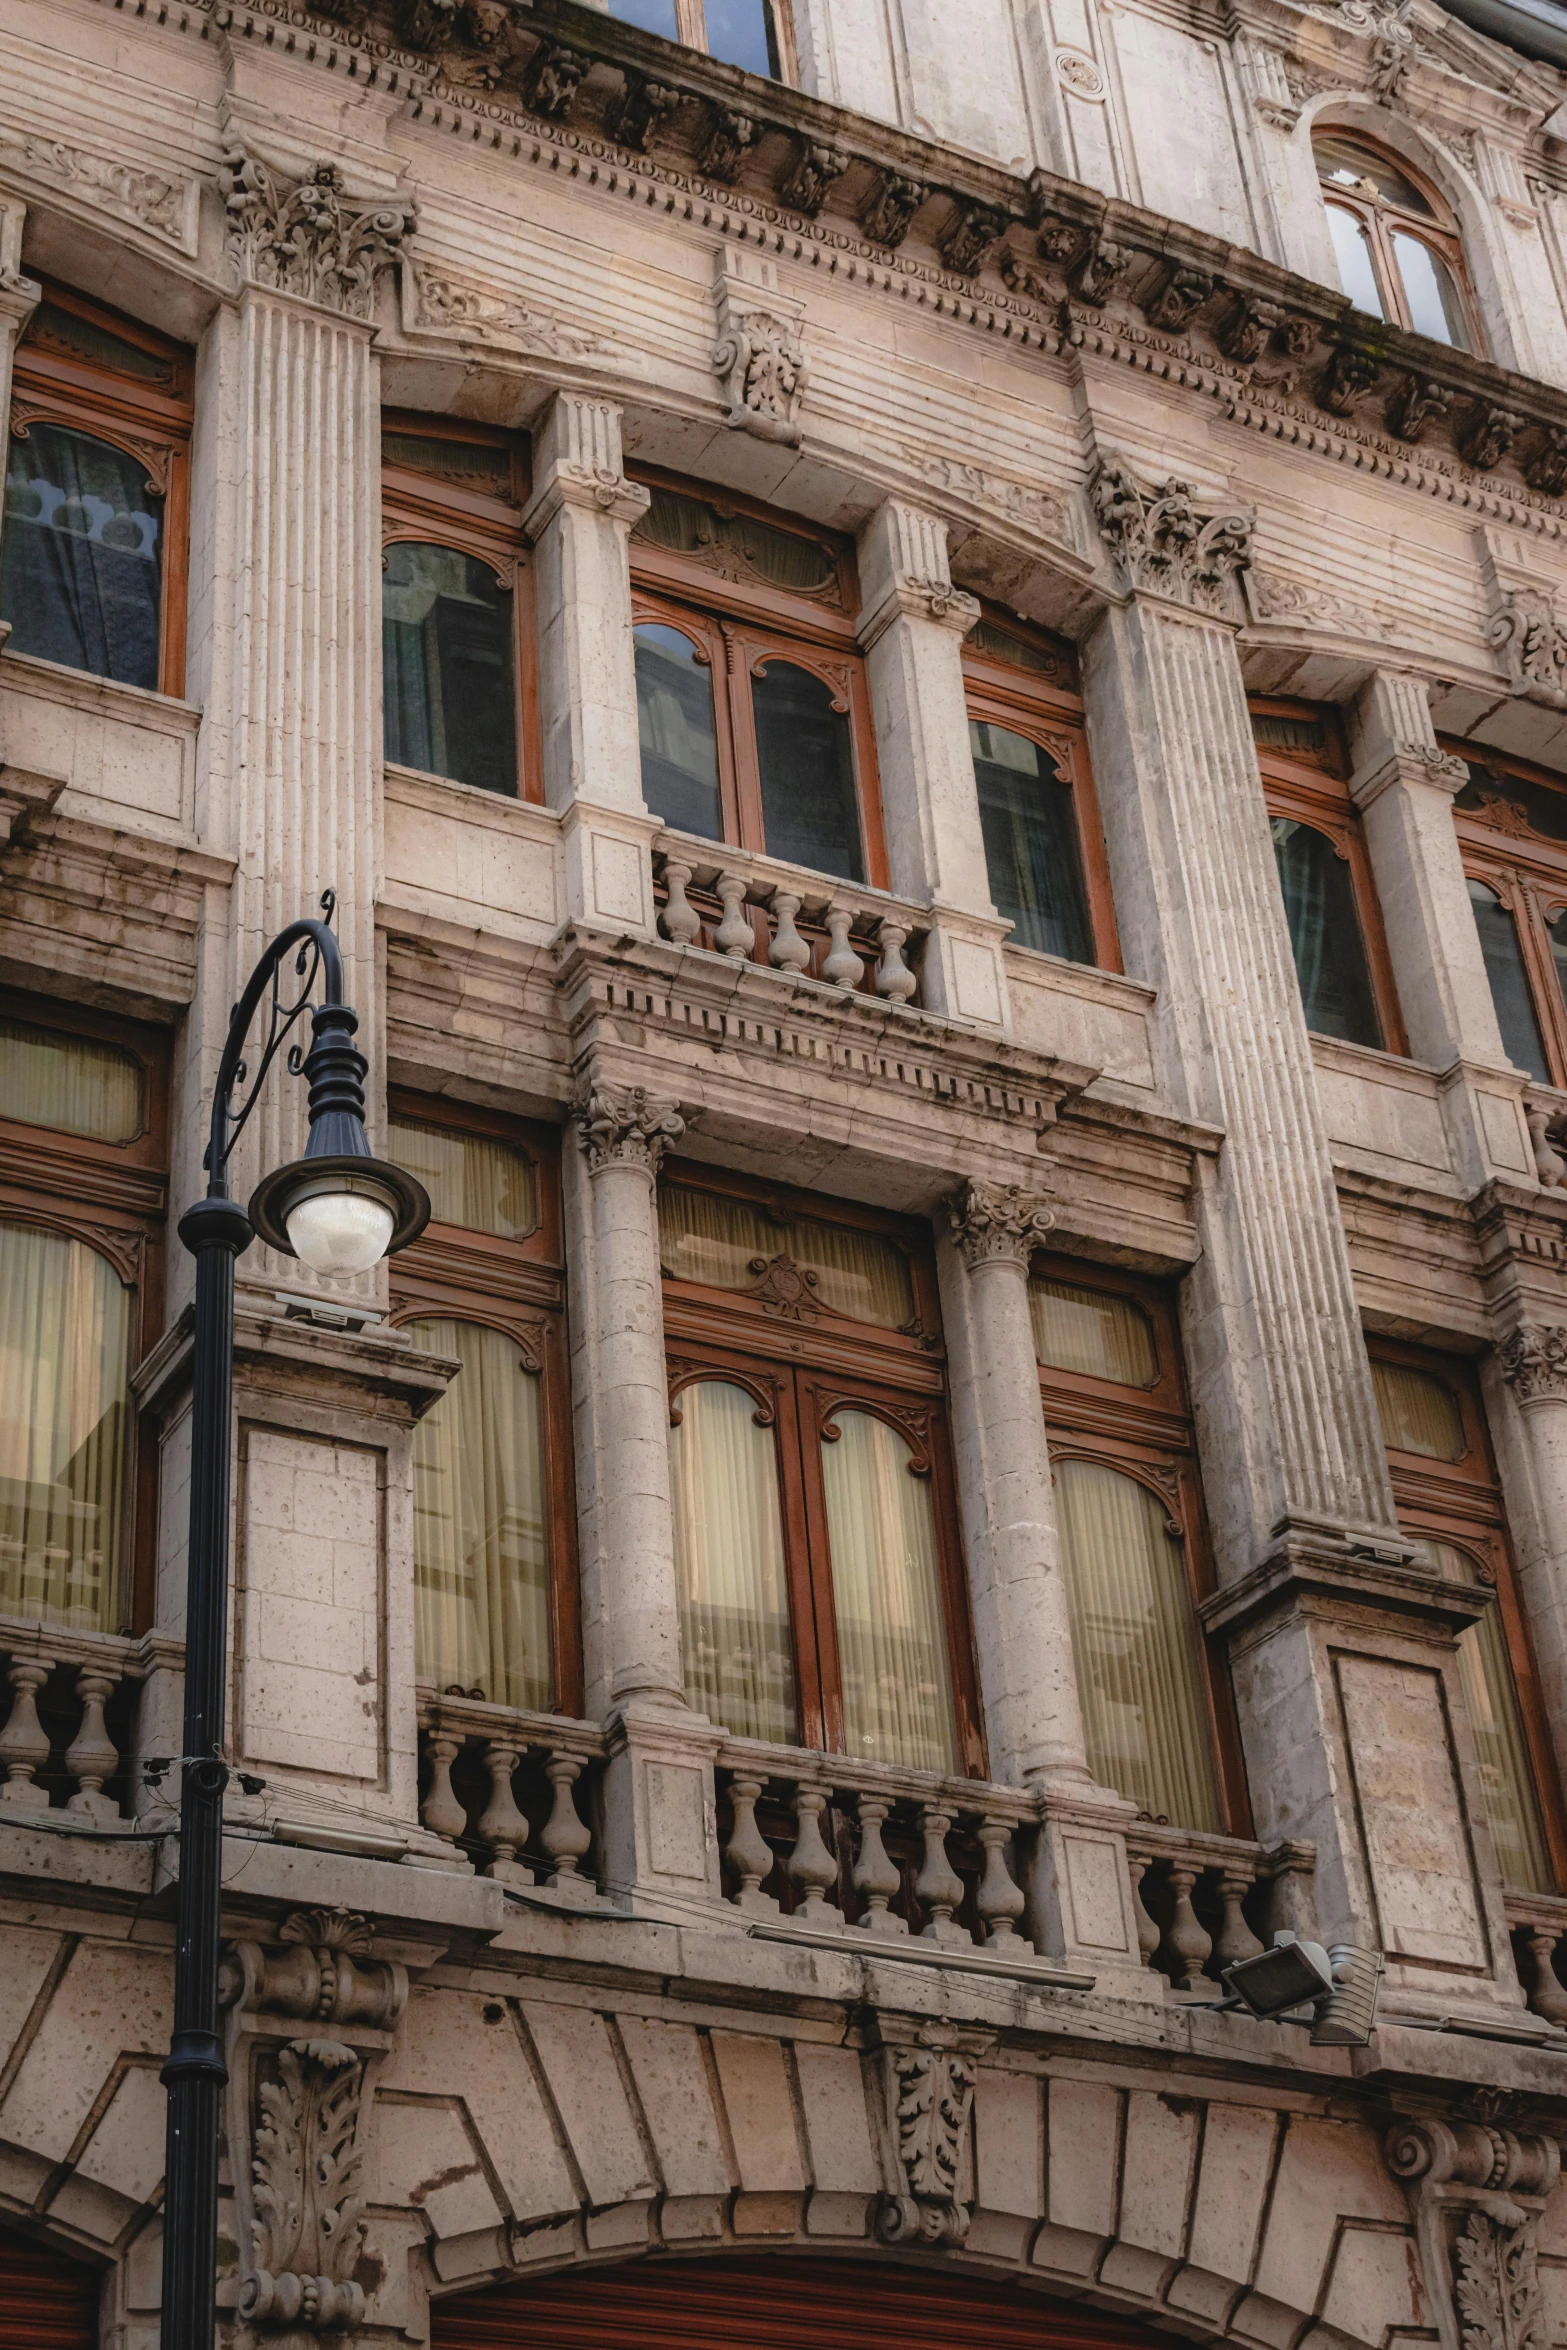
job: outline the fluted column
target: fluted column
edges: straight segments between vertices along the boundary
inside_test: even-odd
[[[649,844],[656,828],[642,797],[630,597],[629,542],[631,528],[648,507],[649,493],[624,475],[620,410],[614,403],[561,392],[534,443],[534,487],[524,526],[535,547],[540,705],[546,799],[565,821],[569,912],[591,926],[652,935],[654,922]]]
[[[858,632],[872,698],[892,889],[932,909],[934,918],[922,965],[925,1001],[933,1010],[1005,1026],[1009,1014],[1000,948],[1006,931],[992,904],[969,741],[961,642],[978,618],[978,602],[951,583],[945,524],[919,507],[890,498],[869,519],[858,539],[863,617]]]
[[[1542,1320],[1519,1323],[1497,1350],[1496,1363],[1502,1391],[1492,1415],[1534,1651],[1560,1767],[1567,1769],[1567,1326]],[[1508,1397],[1516,1410],[1515,1427],[1521,1425],[1522,1447],[1511,1445],[1502,1419]]]

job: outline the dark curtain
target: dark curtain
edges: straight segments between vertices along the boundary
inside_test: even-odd
[[[0,616],[12,622],[11,650],[154,691],[159,683],[163,498],[147,486],[144,467],[125,452],[72,429],[35,421],[8,451],[4,527],[0,537]]]
[[[767,854],[813,870],[860,883],[864,875],[848,713],[834,709],[832,691],[823,679],[790,663],[773,660],[751,683]]]
[[[398,542],[387,550],[383,579],[383,722],[386,759],[484,789],[515,796],[517,789],[512,599],[486,564],[460,551],[431,544]]]
[[[1384,1043],[1374,1001],[1348,865],[1325,835],[1290,818],[1274,818],[1271,830],[1307,1027],[1315,1033],[1376,1048]]]
[[[987,722],[969,722],[991,896],[1000,915],[1014,923],[1011,943],[1091,966],[1095,959],[1078,835],[1070,788],[1058,775],[1053,762],[1029,739]]]

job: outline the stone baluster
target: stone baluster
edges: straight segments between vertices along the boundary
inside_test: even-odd
[[[663,929],[671,941],[679,946],[692,946],[699,943],[702,919],[685,894],[693,878],[693,866],[670,858],[663,868],[668,897],[662,916]]]
[[[77,1780],[77,1790],[68,1800],[66,1810],[102,1821],[117,1821],[121,1815],[119,1803],[103,1792],[104,1782],[115,1774],[120,1762],[119,1753],[105,1726],[104,1707],[118,1685],[118,1674],[92,1666],[81,1668],[76,1677],[76,1692],[83,1709],[81,1725],[64,1758],[66,1770]]]
[[[524,1749],[517,1741],[503,1738],[486,1741],[483,1758],[491,1780],[491,1796],[478,1822],[478,1834],[492,1853],[486,1874],[528,1886],[535,1882],[534,1873],[516,1858],[529,1839],[529,1823],[515,1801],[511,1783]]]
[[[803,901],[800,893],[778,890],[773,893],[771,904],[775,920],[775,932],[769,950],[770,960],[774,967],[802,973],[808,970],[811,957],[810,946],[795,926]]]
[[[1013,1833],[1012,1825],[1008,1820],[986,1816],[979,1821],[978,1838],[986,1858],[975,1904],[990,1948],[1019,1956],[1028,1947],[1016,1931],[1016,1922],[1026,1907],[1024,1892],[1014,1879],[1007,1861],[1007,1848]]]
[[[731,959],[751,961],[755,951],[755,935],[746,908],[748,882],[744,875],[722,871],[717,877],[715,887],[723,908],[722,919],[715,933],[716,943],[720,952]]]
[[[1146,1878],[1153,1864],[1149,1853],[1128,1846],[1127,1855],[1131,1896],[1139,1950],[1143,1967],[1152,1971],[1163,1936],[1162,1928],[1145,1904],[1143,1888]]]
[[[858,1923],[864,1931],[885,1936],[908,1935],[907,1921],[888,1906],[902,1885],[900,1871],[886,1850],[882,1830],[892,1806],[883,1797],[861,1794],[856,1801],[861,1840],[851,1879],[865,1909]]]
[[[822,969],[823,978],[835,985],[856,989],[860,987],[864,974],[863,958],[849,942],[855,913],[852,909],[830,904],[824,913],[830,944]]]
[[[1515,1947],[1519,1956],[1519,1970],[1530,2010],[1556,2026],[1567,2025],[1567,1994],[1554,1968],[1553,1958],[1562,1938],[1560,1929],[1531,1924],[1521,1929],[1515,1938]]]
[[[467,1815],[453,1788],[450,1767],[463,1746],[461,1738],[442,1730],[432,1730],[425,1735],[424,1748],[430,1771],[429,1786],[420,1807],[421,1822],[430,1832],[446,1841],[455,1843],[467,1830]]]
[[[1307,1842],[1285,1841],[1274,1847],[1267,1857],[1267,1873],[1271,1880],[1267,1911],[1267,1928],[1270,1938],[1281,1931],[1293,1931],[1300,1939],[1320,1941],[1314,1895],[1315,1846]]]
[[[964,1898],[963,1882],[952,1866],[946,1850],[946,1838],[953,1822],[950,1808],[928,1804],[920,1809],[924,1844],[922,1865],[915,1883],[915,1895],[927,1912],[929,1920],[921,1938],[957,1946],[972,1945],[972,1936],[952,1915]]]
[[[776,1899],[760,1890],[765,1879],[771,1874],[777,1859],[756,1821],[755,1807],[763,1792],[764,1781],[757,1777],[737,1776],[731,1780],[729,1792],[733,1809],[733,1829],[724,1853],[728,1864],[739,1878],[739,1890],[732,1897],[734,1905],[749,1915],[778,1916],[780,1905]]]
[[[5,1727],[0,1732],[0,1761],[6,1768],[6,1783],[0,1787],[0,1802],[25,1810],[41,1810],[49,1808],[48,1790],[36,1783],[35,1774],[47,1764],[51,1742],[38,1717],[37,1696],[55,1666],[52,1657],[12,1657],[7,1672],[13,1695]]]
[[[544,1769],[553,1791],[552,1810],[540,1836],[540,1844],[555,1866],[551,1882],[557,1892],[588,1886],[578,1867],[592,1847],[592,1833],[577,1811],[574,1789],[584,1767],[582,1757],[556,1750],[549,1754]]]
[[[1255,1872],[1251,1868],[1238,1865],[1220,1870],[1217,1881],[1223,1912],[1221,1928],[1214,1945],[1214,1955],[1220,1971],[1260,1952],[1264,1946],[1246,1921],[1242,1905],[1246,1894],[1255,1880]]]
[[[1204,1988],[1203,1969],[1214,1950],[1212,1939],[1197,1917],[1192,1901],[1192,1892],[1202,1871],[1198,1865],[1176,1860],[1168,1868],[1167,1881],[1174,1897],[1174,1913],[1161,1945],[1161,1962],[1175,1989],[1190,1992]]]
[[[838,1883],[838,1863],[823,1837],[821,1824],[828,1798],[824,1790],[801,1785],[796,1789],[795,1804],[798,1826],[796,1842],[787,1864],[787,1872],[804,1896],[796,1915],[802,1924],[838,1929],[844,1924],[840,1911],[827,1903],[826,1896]]]
[[[917,992],[918,980],[904,960],[902,950],[910,934],[908,924],[886,917],[879,924],[880,954],[875,973],[876,992],[885,999],[900,1003],[908,1002]]]

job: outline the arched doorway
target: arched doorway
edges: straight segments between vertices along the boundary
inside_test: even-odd
[[[810,2259],[781,2254],[768,2258],[642,2260],[597,2271],[569,2270],[532,2282],[462,2294],[432,2305],[432,2350],[726,2350],[1005,2350],[1169,2350],[1170,2334],[960,2271],[855,2259]]]
[[[49,2247],[0,2228],[0,2350],[98,2350],[99,2272],[66,2258]]]

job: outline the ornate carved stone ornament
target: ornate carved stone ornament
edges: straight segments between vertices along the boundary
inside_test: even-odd
[[[645,152],[654,129],[677,109],[681,100],[678,89],[655,82],[649,77],[627,70],[621,90],[610,102],[606,114],[606,130],[622,145],[636,152]]]
[[[437,274],[408,259],[401,270],[402,322],[405,333],[435,334],[540,356],[567,360],[605,355],[611,347],[601,338],[566,326],[550,312],[538,309],[499,288],[449,272]]]
[[[850,160],[846,153],[822,143],[801,141],[793,166],[780,181],[777,191],[779,202],[789,209],[813,219],[820,213],[831,189],[847,170]]]
[[[229,1945],[220,1974],[220,2001],[227,2014],[227,2131],[240,2240],[239,2318],[283,2350],[309,2350],[315,2336],[362,2325],[366,2315],[365,2285],[357,2273],[362,2247],[363,2182],[375,2073],[389,2049],[409,1991],[405,1968],[373,1957],[366,1921],[343,1910],[316,1909],[287,1917],[275,1945],[246,1940]]]
[[[1385,412],[1388,427],[1399,439],[1412,443],[1420,441],[1431,423],[1447,418],[1452,406],[1452,394],[1436,382],[1411,375],[1390,395]]]
[[[1227,507],[1199,504],[1189,484],[1173,478],[1146,489],[1124,463],[1103,461],[1090,486],[1099,532],[1113,552],[1127,588],[1157,593],[1200,610],[1230,617],[1238,615],[1238,579],[1250,560],[1252,521],[1247,514]]]
[[[800,329],[804,305],[780,293],[775,263],[726,250],[719,254],[714,283],[718,333],[711,361],[726,404],[725,424],[763,439],[794,446],[802,440],[799,411],[809,372]]]
[[[0,163],[20,179],[42,181],[193,255],[196,251],[198,182],[130,166],[57,139],[9,129],[0,132]]]
[[[938,247],[944,265],[955,273],[966,277],[975,275],[992,247],[1005,232],[1007,224],[1006,214],[992,206],[955,198],[948,222],[938,234]]]
[[[656,1174],[668,1145],[684,1133],[685,1125],[674,1103],[651,1097],[646,1088],[601,1082],[589,1077],[574,1112],[581,1142],[591,1169],[617,1163],[638,1165]]]
[[[732,184],[738,177],[749,150],[755,145],[763,127],[754,118],[721,106],[711,108],[706,134],[699,157],[700,169],[711,179],[725,185]]]
[[[961,2195],[969,2148],[976,2059],[959,2034],[933,2025],[921,2032],[919,2045],[894,2045],[882,2050],[890,2133],[905,2192],[882,2197],[876,2220],[877,2234],[884,2242],[962,2245],[968,2233],[971,2213]]]
[[[351,318],[368,320],[372,314],[376,281],[380,272],[402,257],[417,221],[414,206],[400,202],[365,205],[348,196],[342,173],[334,163],[318,161],[303,180],[289,180],[237,142],[229,146],[218,176],[227,211],[230,253],[241,279],[295,295]]]
[[[1169,272],[1155,293],[1143,300],[1142,308],[1150,324],[1165,332],[1180,333],[1214,291],[1214,278],[1210,272],[1179,265]]]
[[[1560,2151],[1553,2138],[1496,2126],[1492,2118],[1419,2118],[1396,2122],[1385,2144],[1389,2168],[1405,2185],[1413,2209],[1426,2284],[1444,2350],[1547,2350],[1537,2255],[1540,2217],[1559,2175]]]
[[[1481,525],[1472,533],[1490,608],[1486,633],[1515,695],[1555,708],[1567,707],[1567,631],[1558,615],[1556,583],[1540,577],[1528,546],[1516,536]]]
[[[1502,1375],[1514,1389],[1521,1403],[1567,1399],[1567,1327],[1556,1325],[1523,1325],[1512,1332],[1503,1342],[1497,1355]]]
[[[1014,1262],[1026,1269],[1034,1249],[1042,1245],[1057,1219],[1046,1194],[1019,1186],[1002,1186],[971,1179],[963,1191],[949,1198],[945,1204],[956,1242],[971,1269],[990,1262]]]
[[[929,192],[923,181],[884,170],[875,183],[859,214],[859,225],[869,241],[893,251],[903,243],[913,219]]]
[[[1397,623],[1389,612],[1348,599],[1334,591],[1251,567],[1244,573],[1244,585],[1251,618],[1255,623],[1284,622],[1300,627],[1356,637],[1390,640],[1398,635]]]

